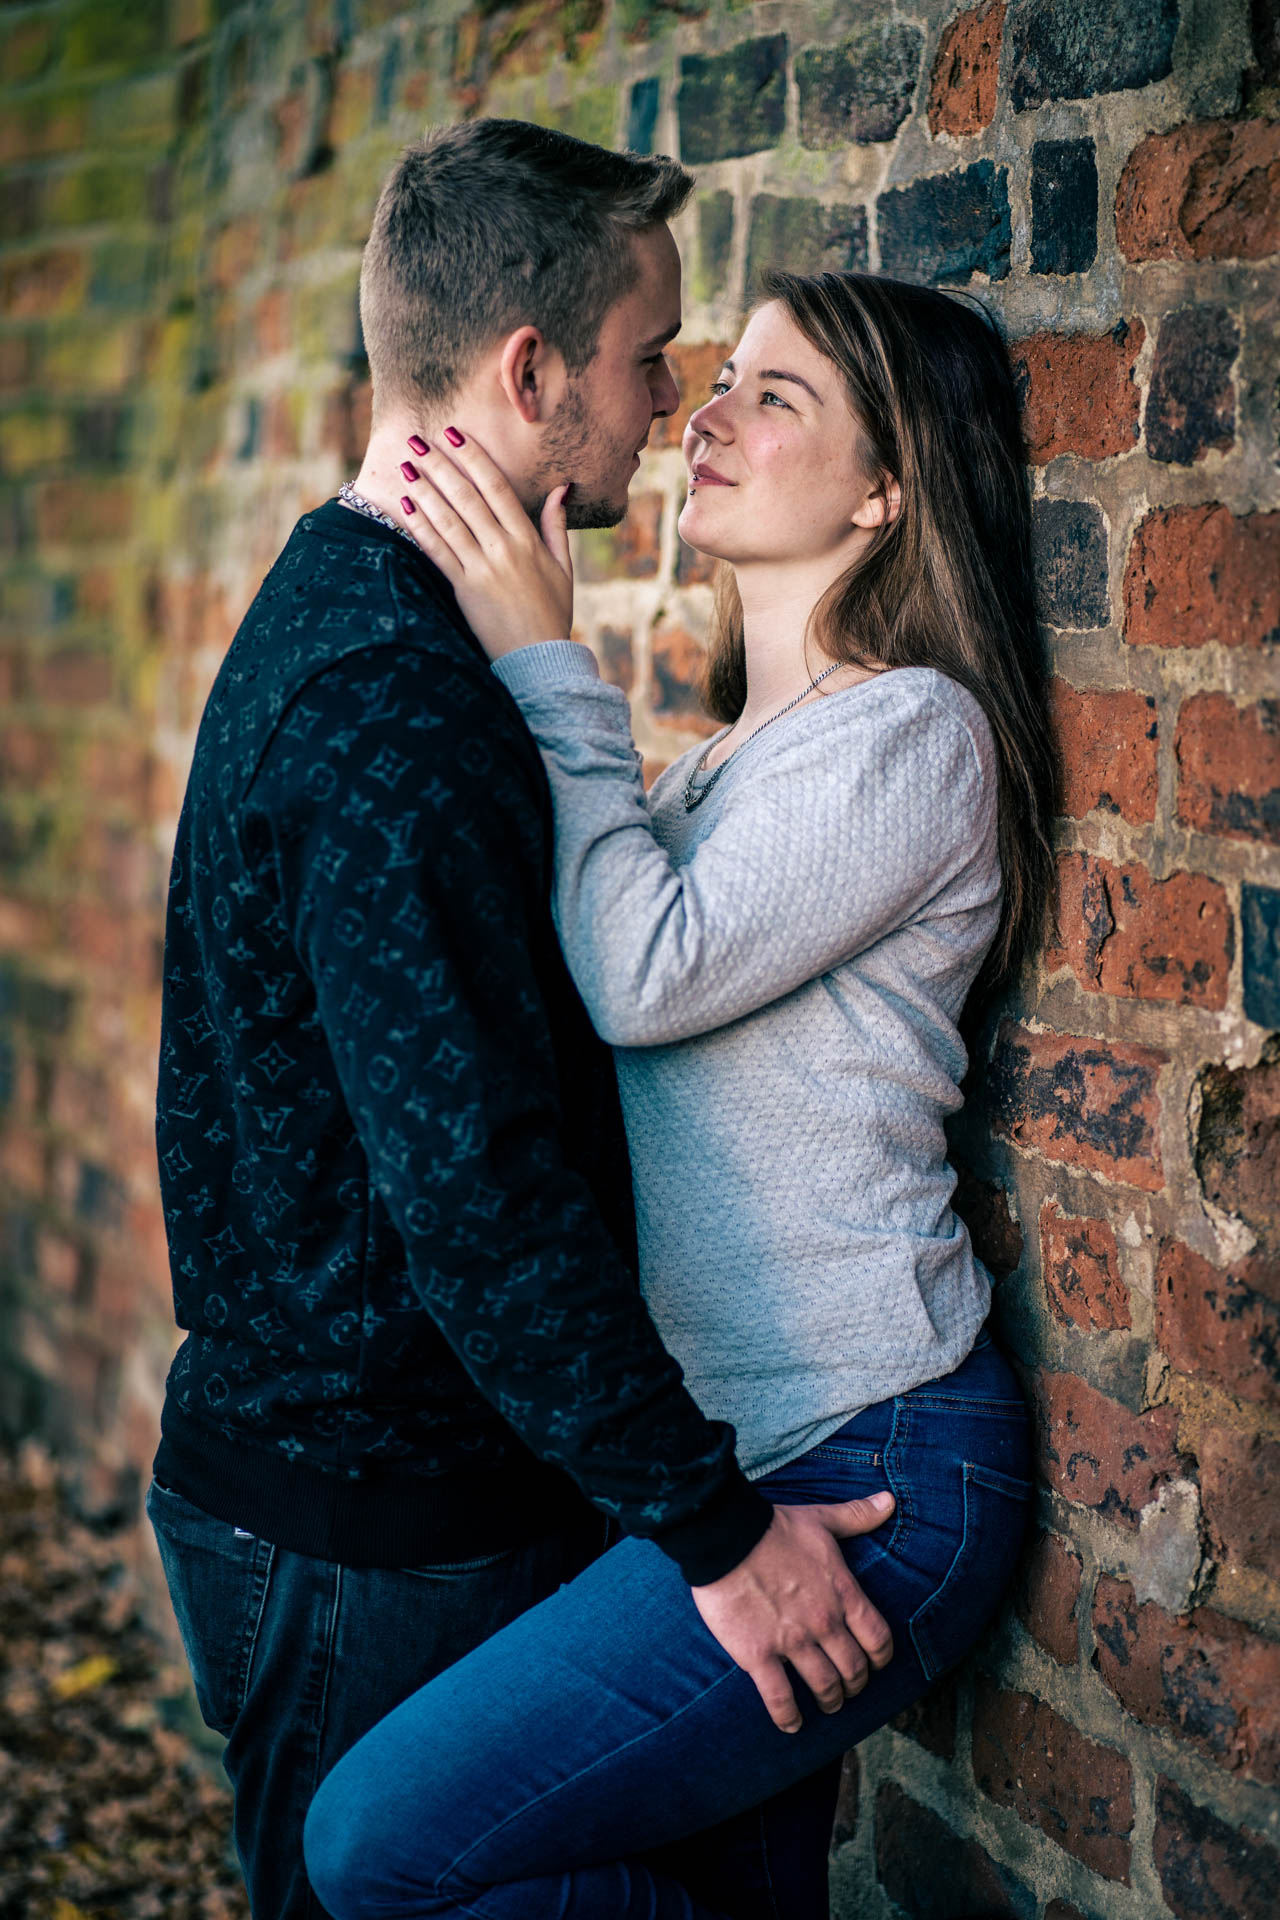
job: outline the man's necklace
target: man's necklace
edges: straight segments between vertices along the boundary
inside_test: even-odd
[[[731,759],[766,727],[798,705],[823,681],[842,666],[844,662],[835,662],[817,676],[790,702],[755,728],[710,774],[701,789],[695,789],[693,783],[696,776],[704,771],[706,759],[717,742],[710,741],[689,774],[684,791],[684,803],[686,811],[691,812],[707,797]]]
[[[350,481],[343,481],[338,490],[338,497],[343,504],[355,511],[373,519],[382,525],[398,533],[419,551],[418,544],[411,533],[374,504],[357,492]]]

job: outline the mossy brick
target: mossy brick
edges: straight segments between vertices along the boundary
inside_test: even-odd
[[[136,162],[88,162],[48,182],[43,216],[49,225],[76,227],[116,221],[144,220],[148,213],[148,175],[146,169]]]
[[[1124,6],[1113,0],[1016,0],[1009,10],[1006,29],[1010,42],[1010,96],[1015,112],[1035,108],[1051,100],[1084,98],[1142,87],[1166,77],[1172,70],[1173,45],[1178,26],[1179,0],[1128,0]]]
[[[799,97],[801,145],[820,150],[891,141],[910,112],[920,68],[924,39],[920,29],[892,19],[871,19],[836,47],[803,49],[796,57],[795,66]]]
[[[1241,892],[1241,913],[1243,956],[1243,995],[1244,1011],[1247,1018],[1269,1029],[1280,1029],[1280,890],[1245,882]]]
[[[777,146],[785,127],[787,40],[783,33],[747,40],[727,53],[716,55],[690,55],[683,57],[677,102],[682,160],[691,167],[740,156]]]
[[[138,322],[130,321],[110,325],[100,324],[65,327],[46,335],[40,358],[41,382],[54,393],[95,394],[121,391],[135,376],[139,361],[140,331]]]
[[[128,6],[104,5],[101,0],[84,0],[65,21],[61,63],[68,72],[105,69],[122,70],[138,67],[164,56],[169,40],[169,0],[129,0]]]
[[[170,21],[170,36],[173,47],[185,47],[203,38],[209,31],[213,23],[213,9],[212,0],[171,0]]]
[[[544,124],[588,142],[610,148],[614,147],[620,106],[620,90],[616,86],[584,90],[576,94],[562,106],[551,108],[536,117]]]
[[[867,216],[861,206],[826,207],[808,198],[785,198],[763,194],[752,200],[747,250],[747,299],[755,298],[759,291],[759,274],[767,266],[804,274],[827,270],[842,271],[865,269],[867,262]]]
[[[54,18],[35,16],[19,20],[5,30],[0,45],[0,83],[7,86],[37,79],[52,65],[57,52],[59,22]]]
[[[0,263],[0,306],[9,320],[34,318],[44,320],[76,310],[84,297],[88,273],[86,255],[80,248],[63,246],[10,256]]]
[[[40,175],[11,173],[4,183],[4,191],[0,195],[0,242],[18,241],[37,234],[44,221],[46,202],[46,180]]]
[[[1034,273],[1063,275],[1088,271],[1097,255],[1098,179],[1095,147],[1091,138],[1034,141],[1031,156],[1031,266]]]
[[[164,146],[175,136],[178,127],[179,75],[174,71],[165,71],[133,80],[123,85],[96,90],[93,97],[90,121],[93,144],[106,147],[139,146]]]
[[[359,137],[368,127],[372,118],[377,79],[376,69],[371,63],[356,67],[348,62],[340,66],[334,79],[332,103],[329,116],[329,138],[334,148],[340,150],[349,142]]]
[[[701,18],[709,11],[711,0],[617,0],[617,20],[626,40],[636,43],[645,43],[678,24],[681,20]]]
[[[1091,502],[1049,498],[1036,501],[1033,509],[1032,542],[1042,617],[1053,627],[1070,630],[1093,630],[1109,625],[1111,617],[1108,583],[1108,539],[1102,510]]]
[[[629,92],[625,141],[626,148],[633,152],[646,154],[652,152],[660,101],[660,80],[658,76],[650,76],[633,84]]]
[[[94,249],[87,290],[88,303],[95,308],[122,311],[153,311],[152,303],[157,291],[162,261],[161,247],[158,241],[149,237],[112,236],[111,240]]]
[[[693,275],[693,290],[697,300],[711,302],[726,290],[732,248],[734,221],[734,199],[730,192],[722,190],[698,196],[696,204],[697,230],[696,262]]]
[[[1231,372],[1240,348],[1240,331],[1231,313],[1224,307],[1200,304],[1166,315],[1160,325],[1145,415],[1146,445],[1151,458],[1165,463],[1191,465],[1213,450],[1230,448],[1235,439],[1235,392]]]
[[[0,472],[9,477],[24,477],[55,466],[66,458],[71,444],[70,422],[65,415],[50,412],[26,410],[0,413]]]
[[[46,158],[79,151],[85,146],[90,120],[90,96],[84,91],[63,91],[56,93],[44,92],[35,97],[8,101],[0,121],[0,163],[8,164],[24,160]]]
[[[922,178],[906,187],[880,194],[877,210],[882,270],[906,279],[934,283],[959,281],[981,272],[993,281],[1007,276],[1010,264],[1011,218],[1006,169],[985,160],[968,167]]]

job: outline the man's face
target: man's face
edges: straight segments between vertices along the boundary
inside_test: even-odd
[[[665,224],[632,236],[630,243],[640,268],[637,283],[605,314],[595,355],[583,371],[571,379],[568,391],[546,429],[534,482],[540,498],[567,479],[574,484],[566,502],[569,527],[615,526],[625,516],[628,490],[654,418],[674,413],[680,398],[662,350],[680,327],[680,260],[673,238]]]

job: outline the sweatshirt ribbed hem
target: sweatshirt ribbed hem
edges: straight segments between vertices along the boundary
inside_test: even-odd
[[[571,640],[554,640],[526,646],[493,661],[493,671],[515,697],[534,688],[544,688],[561,682],[600,678],[598,665],[589,647]]]

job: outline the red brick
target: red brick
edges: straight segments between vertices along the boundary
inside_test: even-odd
[[[1098,1669],[1107,1685],[1142,1724],[1177,1734],[1218,1765],[1270,1785],[1280,1778],[1280,1642],[1266,1639],[1243,1624],[1205,1607],[1174,1617],[1151,1601],[1138,1606],[1132,1585],[1104,1573],[1098,1581],[1093,1614]]]
[[[1172,1780],[1161,1775],[1157,1781],[1153,1853],[1166,1905],[1179,1920],[1272,1920],[1280,1910],[1280,1853],[1258,1835],[1234,1828],[1195,1802]]]
[[[83,299],[87,267],[86,257],[81,250],[61,246],[7,260],[0,270],[0,304],[9,318],[44,318],[76,309]]]
[[[1023,427],[1031,463],[1040,465],[1069,452],[1095,461],[1131,450],[1138,438],[1141,394],[1132,374],[1145,339],[1145,329],[1140,319],[1129,323],[1121,322],[1110,332],[1101,336],[1041,333],[1025,338],[1012,349],[1013,372],[1023,395]]]
[[[907,1709],[892,1718],[889,1724],[898,1732],[913,1740],[930,1752],[946,1760],[954,1759],[957,1733],[958,1696],[955,1675],[946,1675]]]
[[[1028,1630],[1045,1651],[1062,1664],[1074,1667],[1078,1658],[1078,1606],[1082,1577],[1082,1560],[1068,1541],[1055,1533],[1043,1532],[1023,1562],[1015,1595],[1016,1609]]]
[[[55,704],[98,704],[110,698],[113,682],[112,666],[108,657],[102,654],[68,650],[32,662],[30,674],[31,693],[36,699]]]
[[[265,358],[287,351],[291,337],[289,319],[289,301],[285,288],[276,287],[271,289],[257,301],[254,311],[254,328],[258,352]]]
[[[1230,1392],[1267,1406],[1280,1407],[1280,1262],[1257,1254],[1224,1270],[1214,1266],[1179,1241],[1169,1240],[1161,1250],[1156,1271],[1156,1338],[1175,1369],[1192,1377],[1207,1379]]]
[[[1157,881],[1136,861],[1121,867],[1086,853],[1067,853],[1058,857],[1059,940],[1050,945],[1044,958],[1049,971],[1068,965],[1086,990],[1216,1009],[1226,1007],[1234,942],[1233,920],[1224,886],[1202,875],[1181,871]]]
[[[72,480],[47,481],[36,490],[36,522],[38,538],[43,542],[78,544],[87,540],[114,540],[123,538],[130,532],[133,520],[133,498],[129,485],[115,478],[110,484]]]
[[[702,643],[681,626],[671,623],[654,630],[651,645],[653,689],[651,705],[653,713],[660,723],[676,726],[685,731],[709,735],[719,730],[719,724],[707,714],[702,695],[704,652]]]
[[[1063,1325],[1105,1329],[1128,1328],[1132,1325],[1128,1291],[1119,1274],[1118,1250],[1114,1230],[1106,1220],[1087,1217],[1067,1217],[1052,1200],[1044,1202],[1039,1220],[1045,1289],[1054,1315]]]
[[[1202,1502],[1215,1557],[1233,1566],[1255,1569],[1280,1583],[1280,1446],[1254,1433],[1212,1428],[1198,1446]]]
[[[648,444],[654,448],[678,446],[690,414],[710,398],[710,387],[733,348],[722,342],[690,344],[676,342],[667,348],[667,357],[681,394],[680,404],[674,416],[654,420]]]
[[[77,1291],[81,1267],[81,1250],[72,1242],[48,1229],[41,1229],[36,1236],[36,1269],[41,1288],[45,1293],[68,1299],[73,1298]]]
[[[606,625],[601,627],[599,634],[599,651],[602,677],[629,694],[635,684],[632,630]]]
[[[10,98],[0,122],[0,164],[77,152],[84,148],[87,128],[87,96],[50,96],[24,102]]]
[[[932,71],[927,112],[931,135],[945,133],[960,137],[972,135],[990,124],[995,112],[998,72],[1005,12],[1004,0],[988,0],[959,14],[944,30]]]
[[[28,726],[11,725],[0,736],[0,786],[15,792],[29,792],[48,785],[57,778],[61,764],[61,744],[57,735]]]
[[[1070,1034],[1029,1031],[1006,1022],[1002,1026],[987,1078],[986,1093],[994,1129],[1020,1147],[1037,1150],[1048,1157],[1148,1191],[1158,1191],[1165,1185],[1160,1152],[1158,1075],[1167,1058],[1153,1049],[1112,1041],[1102,1042]]]
[[[35,345],[31,336],[9,335],[0,337],[0,392],[26,392],[32,381],[35,362]]]
[[[205,284],[222,291],[235,289],[259,266],[263,258],[261,222],[257,217],[248,215],[225,222],[213,238],[204,272]]]
[[[1160,1406],[1137,1415],[1073,1374],[1042,1371],[1036,1382],[1037,1435],[1042,1472],[1050,1485],[1064,1497],[1126,1527],[1137,1528],[1142,1509],[1158,1496],[1161,1487],[1183,1471],[1176,1451],[1178,1416],[1172,1408]]]
[[[5,34],[0,62],[0,76],[5,84],[17,83],[38,77],[48,65],[54,46],[54,23],[48,20],[30,19],[18,23]]]
[[[942,1920],[942,1915],[983,1914],[1001,1920],[1033,1911],[1035,1899],[1009,1869],[996,1861],[974,1840],[961,1838],[936,1814],[914,1801],[892,1781],[881,1785],[875,1800],[875,1851],[878,1879],[897,1911],[930,1920]],[[939,1866],[945,1861],[945,1904],[939,1904]]]
[[[1212,643],[1227,646],[1259,647],[1280,640],[1280,511],[1235,517],[1224,505],[1213,503],[1158,509],[1148,514],[1134,533],[1125,574],[1125,635],[1130,644],[1188,647]]]
[[[576,535],[576,555],[575,576],[583,582],[597,582],[619,578],[651,578],[658,572],[663,496],[656,492],[643,492],[630,497],[625,519],[614,529],[588,529]]]
[[[1280,249],[1280,123],[1261,119],[1189,123],[1166,133],[1149,135],[1133,150],[1121,174],[1116,197],[1117,239],[1122,252],[1129,260],[1172,259],[1262,259]]]
[[[83,790],[113,805],[122,805],[141,817],[148,812],[152,790],[154,763],[150,751],[144,746],[128,740],[95,739],[86,743],[80,771],[80,783]]]
[[[353,472],[359,468],[372,426],[372,387],[370,381],[350,379],[331,391],[325,402],[321,434],[322,448],[336,452],[343,464]]]
[[[1123,1755],[1088,1739],[1046,1704],[1025,1693],[982,1688],[976,1696],[973,1731],[973,1773],[980,1788],[999,1804],[1009,1807],[1084,1864],[1108,1878],[1128,1884],[1133,1817],[1131,1768]]]
[[[957,1184],[952,1197],[953,1209],[968,1230],[974,1251],[993,1278],[1001,1279],[1014,1272],[1020,1264],[1023,1248],[1023,1235],[1020,1222],[1011,1211],[1009,1191],[998,1182],[980,1180],[963,1163],[956,1163]]]
[[[1157,796],[1157,707],[1153,697],[1129,690],[1079,689],[1058,678],[1050,687],[1051,717],[1061,760],[1060,812],[1078,820],[1097,807],[1139,824],[1154,822]]]
[[[1256,1064],[1236,1067],[1215,1063],[1199,1074],[1200,1111],[1195,1131],[1194,1162],[1206,1199],[1214,1206],[1243,1220],[1265,1248],[1280,1250],[1280,1037],[1279,1033],[1265,1041]]]
[[[1242,707],[1224,693],[1202,693],[1185,700],[1178,718],[1174,747],[1178,770],[1176,813],[1179,822],[1196,830],[1239,839],[1257,839],[1280,845],[1280,700],[1266,699]]]

